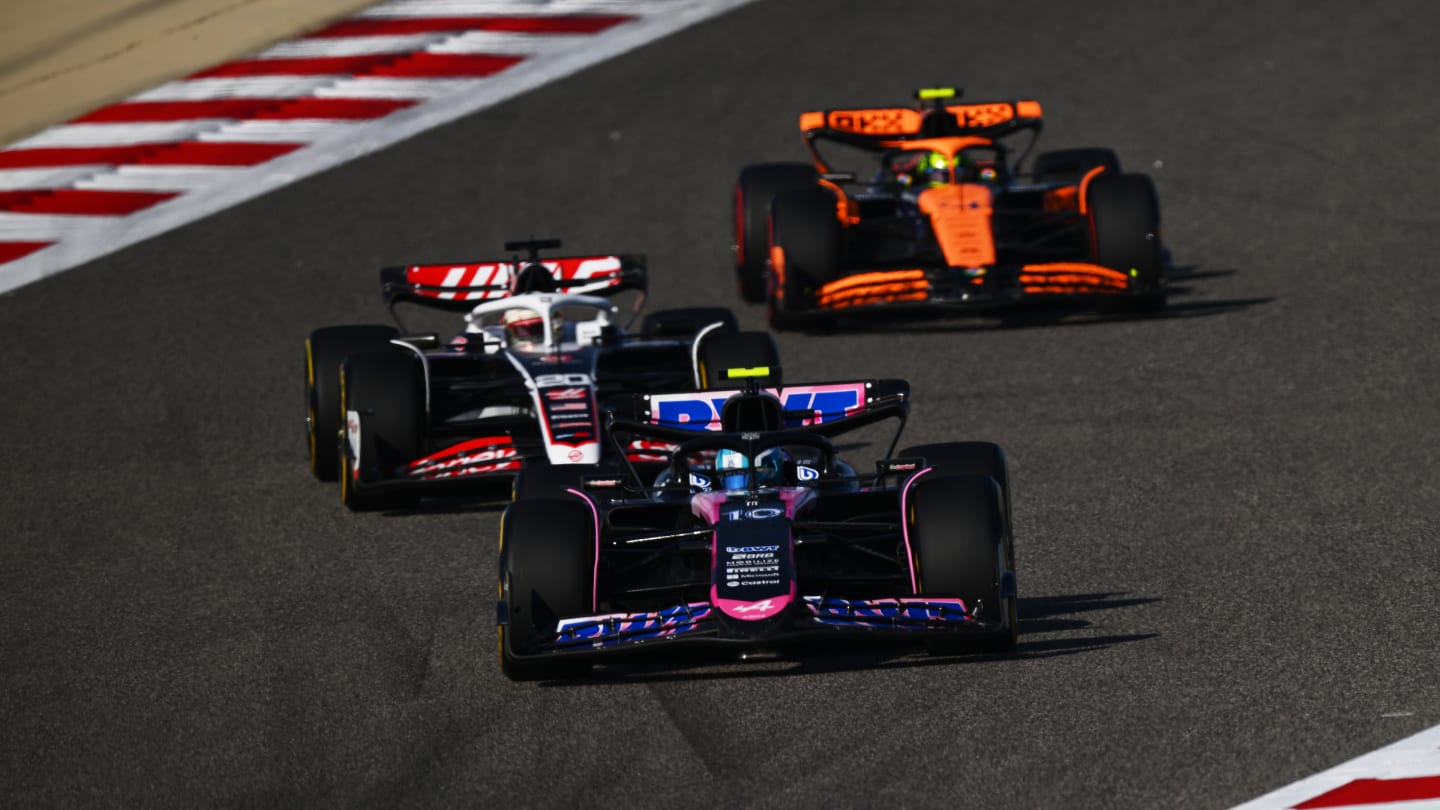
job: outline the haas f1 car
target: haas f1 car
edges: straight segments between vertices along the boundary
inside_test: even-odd
[[[735,392],[637,395],[629,405],[609,411],[609,439],[620,447],[628,435],[670,445],[670,464],[650,480],[631,469],[621,474],[576,474],[569,483],[553,479],[512,502],[502,518],[498,613],[501,669],[519,680],[580,676],[598,661],[635,652],[697,647],[781,651],[797,640],[888,637],[921,641],[935,654],[1005,650],[1016,641],[1016,591],[1009,485],[1004,454],[997,445],[977,441],[929,444],[894,452],[908,411],[909,385],[899,379],[761,388],[757,383]],[[862,474],[839,457],[830,437],[890,418],[900,422],[887,453],[873,474]]]
[[[774,340],[767,333],[739,332],[729,309],[707,307],[661,311],[645,316],[638,333],[626,333],[610,295],[632,289],[642,296],[647,280],[642,256],[614,255],[538,259],[538,250],[559,247],[558,240],[507,243],[507,251],[528,250],[530,259],[395,267],[381,270],[382,294],[397,325],[402,324],[394,307],[402,302],[465,313],[463,330],[443,343],[438,334],[405,334],[399,326],[356,325],[327,327],[312,332],[306,342],[307,433],[311,471],[320,480],[340,480],[342,501],[355,510],[406,506],[425,494],[441,494],[499,478],[511,483],[517,471],[534,466],[663,461],[639,441],[621,451],[622,459],[605,453],[600,408],[608,397],[642,391],[702,390],[734,386],[717,371],[739,363],[780,369]]]
[[[1164,308],[1168,255],[1161,243],[1158,195],[1148,175],[1122,172],[1115,152],[1100,147],[1039,153],[1028,174],[1021,169],[1043,126],[1039,102],[954,103],[954,89],[920,90],[918,108],[834,109],[802,113],[799,127],[813,163],[754,164],[741,170],[735,192],[735,249],[741,296],[752,303],[768,302],[772,326],[795,328],[826,314],[881,308],[992,310],[1039,299],[1087,299],[1118,311],[1149,312]],[[880,167],[867,182],[857,182],[853,173],[833,171],[816,147],[823,141],[877,156]],[[1027,134],[1021,152],[1013,155],[1008,140]]]

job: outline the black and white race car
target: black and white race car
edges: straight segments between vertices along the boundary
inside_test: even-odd
[[[464,313],[464,329],[444,342],[438,334],[405,334],[398,326],[352,325],[317,328],[306,341],[307,434],[311,472],[322,481],[340,480],[342,501],[355,510],[403,506],[424,495],[469,488],[482,481],[509,480],[526,467],[660,461],[665,457],[641,439],[629,445],[622,460],[602,449],[600,409],[607,396],[644,392],[732,387],[714,371],[738,366],[764,368],[778,379],[780,366],[774,340],[765,332],[740,332],[730,309],[706,307],[659,311],[644,317],[637,332],[627,333],[612,295],[626,290],[644,292],[647,280],[643,255],[607,255],[539,259],[539,251],[559,247],[559,239],[506,243],[506,251],[528,251],[528,259],[392,267],[381,270],[382,292],[397,325],[396,305],[403,302]]]

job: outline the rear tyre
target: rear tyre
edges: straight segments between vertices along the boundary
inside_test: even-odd
[[[1103,166],[1106,170],[1102,176],[1121,174],[1121,166],[1118,156],[1113,150],[1106,148],[1076,148],[1078,149],[1057,150],[1041,153],[1036,157],[1032,172],[1035,182],[1062,182],[1077,183],[1090,171],[1098,166]]]
[[[381,350],[399,333],[394,327],[374,325],[353,325],[321,328],[312,332],[306,340],[306,422],[310,469],[315,477],[324,482],[337,480],[339,470],[338,459],[339,438],[343,424],[339,402],[339,368],[348,355]]]
[[[412,353],[397,350],[351,355],[341,365],[339,416],[345,421],[352,412],[358,416],[358,436],[350,436],[348,431],[338,454],[341,461],[341,500],[352,511],[365,511],[399,507],[415,503],[415,496],[367,491],[367,484],[374,485],[383,479],[384,473],[419,457],[423,448],[427,425],[423,376],[418,360]]]
[[[690,307],[662,310],[648,314],[642,322],[641,333],[647,337],[658,338],[689,338],[714,323],[718,322],[724,324],[719,331],[734,332],[739,330],[738,320],[731,309],[723,307]]]
[[[837,278],[840,272],[842,228],[837,213],[837,201],[833,192],[818,186],[813,188],[779,194],[772,200],[770,212],[770,240],[772,247],[779,248],[778,255],[773,255],[768,275],[769,317],[771,326],[778,330],[801,328],[813,317],[816,289]]]
[[[701,343],[697,354],[698,374],[703,390],[734,390],[743,388],[747,379],[756,379],[761,385],[778,386],[782,380],[782,370],[777,344],[769,332],[750,331],[715,335]],[[726,373],[732,369],[761,369],[769,369],[765,374],[755,377],[729,378]]]
[[[545,657],[527,659],[519,657],[552,639],[559,619],[593,613],[595,530],[592,511],[577,497],[525,499],[514,502],[505,510],[501,525],[500,594],[507,608],[505,621],[499,625],[499,653],[502,672],[512,680],[522,681],[582,676],[592,668],[588,661]]]
[[[753,304],[766,301],[767,221],[771,198],[781,192],[807,188],[818,184],[819,173],[812,165],[801,163],[771,163],[748,166],[741,170],[735,187],[735,247],[738,285],[742,299]]]
[[[968,634],[928,639],[927,648],[931,654],[942,655],[970,651],[1001,651],[1013,646],[1018,635],[1015,598],[1002,596],[1001,577],[1006,569],[1003,550],[1005,529],[999,487],[990,476],[967,475],[949,476],[930,473],[914,484],[909,494],[909,539],[919,594],[958,596],[965,600],[966,606],[984,622],[997,622],[997,628],[982,635]]]
[[[1093,256],[1096,263],[1127,274],[1130,289],[1116,304],[1116,309],[1127,312],[1144,313],[1159,311],[1165,306],[1164,251],[1161,242],[1158,195],[1150,177],[1142,174],[1102,175],[1088,184],[1086,196]]]

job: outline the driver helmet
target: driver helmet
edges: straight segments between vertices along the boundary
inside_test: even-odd
[[[944,154],[936,151],[930,151],[921,155],[917,163],[915,175],[915,181],[930,186],[944,185],[949,182],[950,176],[949,171],[950,161]]]
[[[784,484],[785,462],[791,459],[789,455],[782,447],[773,447],[763,452],[757,457],[756,470],[757,481],[761,485],[772,485],[776,486]]]
[[[723,490],[744,489],[747,485],[747,471],[750,465],[748,456],[741,452],[729,449],[720,449],[717,454],[715,464],[716,471],[719,475]]]
[[[750,458],[744,453],[729,449],[721,449],[716,456],[715,468],[721,479],[722,488],[729,490],[747,488],[746,472],[750,467]],[[783,449],[776,447],[763,452],[756,458],[756,486],[775,486],[783,483],[784,463],[788,457]]]
[[[538,342],[544,339],[544,324],[543,317],[536,311],[524,308],[509,309],[504,313],[503,322],[508,341],[512,343],[519,342]]]

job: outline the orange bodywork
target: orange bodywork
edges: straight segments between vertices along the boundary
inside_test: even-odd
[[[1042,264],[1024,265],[1018,278],[1024,293],[1036,293],[1065,294],[1088,293],[1123,292],[1128,288],[1128,277],[1124,272],[1094,264],[1079,262],[1060,262]]]
[[[962,183],[953,185],[942,185],[922,191],[918,199],[918,205],[921,212],[929,216],[937,241],[948,265],[955,267],[980,267],[994,264],[996,257],[991,225],[993,193],[989,186],[979,183]]]
[[[924,301],[928,296],[929,283],[922,269],[904,269],[900,270],[868,272],[846,277],[823,285],[817,293],[816,302],[822,308],[842,308],[861,305],[907,301]]]
[[[1087,214],[1086,193],[1089,183],[1098,175],[1105,170],[1105,166],[1097,166],[1086,173],[1079,184],[1077,193],[1078,203],[1078,209],[1081,214]]]
[[[1044,193],[1043,208],[1047,211],[1079,211],[1078,186],[1066,186],[1049,190]]]
[[[920,133],[925,115],[934,113],[930,110],[897,107],[849,109],[802,113],[799,120],[801,130],[806,132],[824,128],[855,134],[881,136],[906,136]],[[1042,118],[1042,107],[1036,100],[1023,101],[948,105],[943,109],[954,117],[958,126],[977,129],[995,126],[1018,118],[1037,119]]]
[[[838,183],[823,178],[818,181],[821,186],[829,189],[835,193],[837,200],[837,216],[842,225],[849,226],[859,223],[861,218],[859,212],[858,206]]]
[[[769,261],[777,281],[777,286],[775,294],[778,299],[783,300],[785,288],[785,258],[783,248],[774,244],[772,234]]]
[[[880,141],[880,145],[889,148],[898,148],[937,151],[943,154],[951,160],[960,152],[969,147],[982,146],[990,146],[995,142],[991,139],[977,136],[947,136],[943,137],[905,140],[892,140]]]

